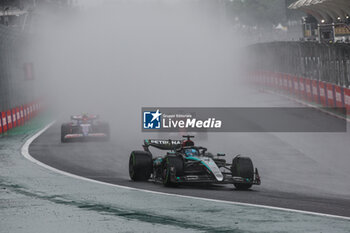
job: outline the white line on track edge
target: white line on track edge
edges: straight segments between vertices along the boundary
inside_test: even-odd
[[[350,217],[335,215],[319,213],[315,212],[307,211],[278,207],[263,205],[229,201],[219,200],[207,198],[198,197],[167,193],[136,188],[121,185],[113,184],[88,178],[69,173],[55,168],[41,162],[32,157],[29,153],[29,147],[32,142],[50,127],[56,122],[53,121],[29,138],[23,145],[21,149],[21,153],[25,158],[34,163],[40,166],[50,170],[54,172],[74,178],[95,183],[100,184],[131,190],[139,191],[149,193],[176,197],[192,199],[221,203],[252,207],[262,208],[274,210],[291,212],[317,216],[334,218],[346,220],[350,220]]]

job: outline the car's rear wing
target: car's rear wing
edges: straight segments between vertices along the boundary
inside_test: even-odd
[[[81,120],[83,119],[83,115],[72,115],[71,118],[71,120]],[[95,120],[99,118],[99,116],[97,115],[87,115],[88,120]]]
[[[146,151],[148,151],[148,147],[150,146],[154,147],[158,149],[165,150],[175,150],[181,147],[183,140],[174,140],[152,139],[146,139],[145,141],[144,139],[144,144],[143,146]]]

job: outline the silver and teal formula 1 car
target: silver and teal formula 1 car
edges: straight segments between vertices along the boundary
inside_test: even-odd
[[[132,151],[129,160],[129,174],[131,179],[135,181],[145,181],[151,179],[156,182],[162,183],[167,186],[175,186],[184,183],[201,183],[232,184],[238,189],[248,189],[255,185],[261,185],[260,177],[257,168],[254,169],[253,163],[249,157],[244,157],[239,155],[233,158],[232,163],[227,163],[224,158],[225,154],[220,154],[214,155],[207,152],[207,148],[195,146],[190,139],[192,136],[187,135],[185,140],[156,140],[154,139],[144,140],[143,151]],[[158,149],[168,151],[162,156],[153,158],[152,154],[148,148],[153,147]]]

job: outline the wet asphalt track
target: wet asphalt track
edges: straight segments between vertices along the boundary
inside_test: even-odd
[[[51,166],[70,173],[109,183],[156,191],[222,200],[267,205],[350,217],[349,172],[347,168],[349,157],[344,151],[348,151],[349,133],[333,134],[317,134],[313,133],[299,134],[226,134],[225,139],[216,145],[231,143],[238,152],[253,154],[253,161],[260,169],[262,180],[262,186],[253,186],[252,190],[246,191],[236,191],[232,185],[198,186],[181,186],[177,188],[170,188],[150,182],[131,182],[128,176],[128,158],[131,150],[140,148],[131,148],[124,143],[116,141],[112,138],[111,142],[78,142],[61,144],[60,139],[60,130],[59,123],[56,123],[33,142],[28,150],[34,158]],[[331,157],[328,153],[327,148],[333,151],[329,146],[322,148],[325,143],[332,143],[333,147],[339,149]],[[208,141],[213,141],[219,135],[209,135]],[[341,160],[335,159],[338,152]],[[330,166],[330,161],[335,161]]]

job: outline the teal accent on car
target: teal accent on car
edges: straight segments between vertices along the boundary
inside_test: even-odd
[[[200,161],[209,171],[213,172],[212,171],[207,165],[207,164],[204,163],[201,159],[194,157],[187,157],[185,158],[189,160]]]

